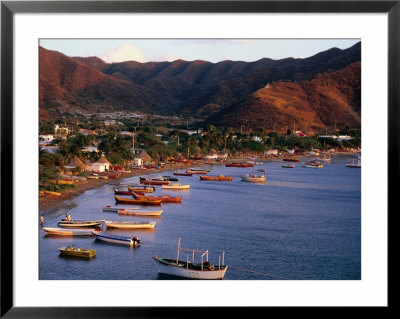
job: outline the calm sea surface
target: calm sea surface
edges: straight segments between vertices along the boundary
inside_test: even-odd
[[[104,205],[116,206],[113,195],[114,183],[138,183],[139,177],[111,181],[99,189],[91,190],[57,208],[44,212],[45,227],[57,227],[57,223],[68,211],[73,219],[96,219],[142,221],[157,221],[154,230],[106,231],[121,234],[136,234],[143,244],[134,248],[101,242],[91,237],[74,237],[46,236],[42,229],[39,233],[39,280],[150,280],[169,279],[158,275],[157,264],[151,257],[155,255],[162,257],[176,257],[177,238],[181,237],[181,247],[209,251],[209,260],[218,265],[218,256],[225,252],[225,263],[229,266],[225,280],[268,280],[281,279],[304,280],[361,280],[361,170],[345,167],[346,157],[336,156],[321,169],[302,168],[300,163],[295,163],[296,169],[282,168],[282,162],[267,162],[262,165],[255,165],[253,171],[264,168],[268,171],[266,184],[255,184],[241,181],[240,175],[250,172],[250,168],[231,168],[220,165],[205,167],[212,170],[208,175],[220,175],[233,176],[232,182],[201,181],[196,174],[191,177],[179,176],[179,183],[192,185],[189,191],[163,191],[174,196],[184,196],[181,204],[167,203],[160,206],[164,213],[159,217],[121,216],[116,213],[101,211]],[[84,248],[97,249],[97,256],[89,260],[61,257],[57,248],[71,244]],[[159,206],[144,206],[143,210],[158,210]],[[172,175],[172,172],[160,172],[149,176]],[[162,194],[161,186],[157,186],[154,195]],[[181,251],[181,259],[186,259],[186,253]],[[196,261],[201,262],[199,254]]]

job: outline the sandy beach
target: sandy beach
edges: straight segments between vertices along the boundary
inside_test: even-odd
[[[183,165],[179,163],[169,163],[165,165],[161,168],[155,169],[134,169],[129,173],[122,174],[119,178],[99,179],[88,179],[84,181],[80,181],[76,183],[74,189],[66,190],[59,196],[47,194],[39,198],[39,209],[40,213],[55,207],[64,203],[64,201],[72,199],[84,193],[85,191],[98,188],[106,184],[114,184],[117,186],[120,182],[121,179],[129,178],[129,177],[159,173],[170,171],[185,169],[192,167],[197,167],[207,165],[213,165],[219,163],[205,163],[203,160],[198,162],[194,162],[191,164]]]

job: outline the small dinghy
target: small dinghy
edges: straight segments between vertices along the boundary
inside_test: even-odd
[[[113,234],[107,234],[104,232],[97,230],[92,230],[93,235],[95,235],[96,239],[111,243],[125,245],[131,246],[131,247],[140,245],[141,241],[134,235],[130,236],[121,236]]]
[[[81,248],[80,248],[73,246],[69,246],[65,247],[61,247],[57,249],[59,250],[61,255],[71,256],[76,257],[91,258],[95,256],[96,254],[96,250]]]

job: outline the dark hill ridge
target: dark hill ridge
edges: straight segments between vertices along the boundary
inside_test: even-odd
[[[150,113],[167,114],[175,113],[193,116],[206,120],[211,116],[218,118],[217,114],[243,102],[250,98],[254,92],[262,88],[268,83],[283,81],[299,82],[312,79],[317,74],[341,69],[353,63],[361,60],[361,42],[345,50],[334,48],[305,59],[288,58],[279,60],[264,58],[254,62],[232,61],[225,61],[214,63],[200,60],[192,61],[177,60],[172,62],[155,62],[141,63],[134,61],[108,64],[96,57],[83,58],[79,57],[70,58],[59,53],[40,48],[40,106],[43,110],[64,112],[67,107],[90,112],[106,109],[139,111]]]
[[[299,82],[281,81],[272,83],[257,91],[244,101],[236,104],[222,112],[218,113],[209,120],[214,123],[225,126],[238,127],[242,126],[249,127],[261,127],[283,131],[295,127],[302,130],[311,129],[319,129],[337,124],[355,127],[360,127],[361,123],[361,62],[356,62],[347,67],[337,71],[319,74],[312,79]]]

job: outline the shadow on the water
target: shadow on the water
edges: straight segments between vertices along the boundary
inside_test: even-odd
[[[91,257],[91,258],[80,256],[67,255],[59,254],[59,256],[58,257],[62,259],[69,260],[82,260],[91,261],[97,257],[95,256]]]

